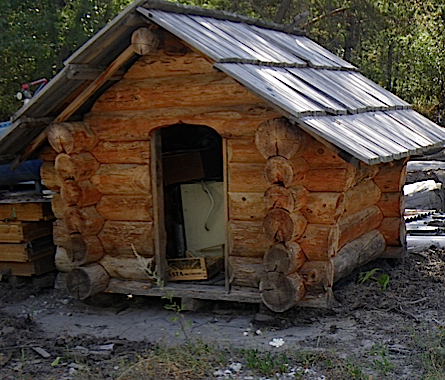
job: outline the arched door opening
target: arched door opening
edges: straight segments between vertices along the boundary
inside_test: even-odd
[[[160,129],[161,146],[164,210],[164,220],[166,235],[165,255],[167,262],[167,280],[191,281],[200,279],[200,283],[224,285],[224,248],[226,243],[225,208],[225,192],[224,187],[222,138],[218,133],[209,127],[196,125],[177,124]],[[204,271],[200,274],[199,267]],[[209,271],[204,275],[205,268]]]

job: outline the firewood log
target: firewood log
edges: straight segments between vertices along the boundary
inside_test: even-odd
[[[100,141],[97,145],[91,152],[100,163],[105,164],[149,164],[150,150],[150,141],[122,141],[118,142],[114,141]]]
[[[94,263],[87,266],[76,268],[68,274],[66,283],[67,285],[67,290],[70,296],[76,299],[83,300],[87,298],[103,291],[107,288],[110,278],[110,277],[104,268],[100,264]]]
[[[153,51],[158,47],[159,43],[159,39],[155,33],[148,28],[142,27],[132,33],[131,40],[131,45],[135,53],[141,55],[146,55]]]
[[[79,234],[70,234],[67,238],[61,245],[67,252],[69,260],[76,266],[78,266],[93,262],[99,261],[105,254],[104,248],[99,240],[96,236],[83,236]]]
[[[43,162],[40,168],[40,177],[43,184],[44,185],[49,189],[53,191],[57,191],[60,189],[61,185],[61,181],[55,170],[54,162],[46,161],[44,162]]]
[[[297,272],[287,275],[277,272],[267,272],[263,277],[260,283],[260,292],[263,303],[271,310],[275,312],[283,312],[296,305],[296,303],[304,297],[305,293],[305,289],[303,280]]]
[[[263,258],[263,264],[266,272],[273,272],[273,271],[282,273],[286,275],[294,272],[302,266],[306,260],[306,258],[301,248],[298,243],[293,242],[286,245],[279,243],[273,244],[266,252]]]
[[[324,224],[335,224],[343,213],[344,211],[344,193],[324,192],[313,192],[308,194],[306,204],[301,209],[301,211],[309,223]]]
[[[79,153],[82,151],[88,151],[92,150],[99,140],[97,138],[85,122],[65,122],[51,125],[48,131],[48,140],[53,149],[57,152],[60,153],[64,152],[68,154]]]
[[[268,183],[273,184],[280,184],[287,187],[298,184],[304,179],[308,171],[308,167],[307,163],[304,159],[299,157],[295,158],[291,161],[281,156],[273,156],[267,160],[264,171],[265,177]]]
[[[302,236],[296,240],[299,244],[309,261],[326,261],[333,257],[337,251],[338,247],[339,231],[338,225],[314,224],[309,223],[306,228]]]
[[[336,255],[333,259],[334,271],[334,281],[337,281],[352,272],[355,268],[375,259],[381,255],[385,251],[386,245],[385,239],[379,231],[374,230],[360,237],[345,245]]]
[[[119,278],[131,280],[150,281],[154,281],[153,276],[149,274],[148,270],[151,269],[153,258],[145,258],[140,256],[138,260],[135,256],[124,256],[120,255],[116,256],[106,254],[99,262],[105,269],[111,278]]]
[[[373,180],[369,180],[355,186],[349,190],[345,194],[345,208],[344,217],[349,216],[375,204],[379,201],[381,194],[380,190]]]
[[[77,182],[74,180],[68,179],[63,182],[60,193],[62,199],[64,203],[70,206],[76,205],[79,207],[84,207],[93,205],[97,203],[102,197],[102,193],[88,180]]]
[[[79,233],[83,236],[94,236],[98,234],[102,228],[105,222],[105,220],[96,210],[95,206],[90,206],[88,207],[79,208],[77,207],[69,207],[65,213],[64,218],[66,228],[69,233]]]
[[[229,256],[229,280],[230,284],[236,286],[251,287],[258,288],[261,279],[265,273],[263,265],[261,258],[251,257]]]
[[[282,209],[270,209],[267,213],[264,219],[263,225],[266,236],[270,239],[272,239],[278,242],[289,242],[300,237],[303,233],[307,225],[307,221],[301,213],[302,212],[297,211],[290,213]]]
[[[152,207],[151,196],[147,195],[104,195],[98,203],[97,202],[96,208],[99,214],[108,220],[123,221],[153,221],[152,212]]]

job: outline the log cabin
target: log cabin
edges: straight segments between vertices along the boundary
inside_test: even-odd
[[[405,235],[403,195],[407,159],[444,145],[445,130],[414,111],[409,104],[361,75],[355,67],[310,40],[300,31],[234,14],[151,0],[138,0],[131,5],[65,61],[65,66],[42,91],[12,117],[12,126],[0,139],[0,163],[11,163],[12,168],[35,155],[44,161],[40,171],[44,185],[54,191],[51,207],[57,219],[53,228],[57,268],[67,273],[66,284],[70,295],[81,300],[100,292],[159,296],[168,291],[184,300],[205,299],[263,303],[272,311],[282,312],[296,306],[328,307],[333,300],[332,285],[361,265],[379,257],[401,258],[405,251]]]

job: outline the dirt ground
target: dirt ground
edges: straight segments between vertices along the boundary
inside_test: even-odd
[[[445,379],[445,304],[443,300],[445,288],[445,249],[431,249],[418,253],[410,253],[404,261],[380,260],[369,264],[337,283],[334,290],[337,303],[333,310],[324,310],[296,308],[280,315],[273,315],[254,305],[209,302],[198,312],[179,312],[167,309],[168,301],[145,297],[134,297],[122,295],[100,296],[85,303],[70,299],[63,291],[40,287],[35,283],[2,276],[0,283],[0,378],[9,379],[251,379]],[[196,359],[197,367],[184,372],[179,371],[180,363],[170,363],[177,371],[173,374],[138,375],[137,371],[155,360],[165,365],[167,354],[184,355],[187,350]],[[359,283],[360,272],[368,272],[376,268],[371,277]],[[139,367],[128,368],[139,361]],[[385,290],[385,279],[389,279]]]

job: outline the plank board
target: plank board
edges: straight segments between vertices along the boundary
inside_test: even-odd
[[[54,253],[50,252],[44,256],[33,261],[29,262],[0,262],[0,271],[9,271],[10,269],[12,275],[17,276],[27,276],[38,275],[46,273],[56,269],[54,259]]]
[[[52,241],[52,238],[49,234],[49,236],[38,239],[28,243],[24,243],[12,244],[6,243],[0,244],[0,261],[23,262],[33,261],[37,258],[50,252],[55,252],[55,247]]]
[[[50,235],[52,232],[52,224],[50,221],[38,222],[27,222],[16,221],[12,222],[0,222],[0,243],[16,243],[29,242],[36,239],[46,236]]]
[[[52,220],[54,217],[52,212],[50,203],[23,203],[5,204],[1,203],[0,206],[0,220],[9,219],[7,220],[29,221]]]

